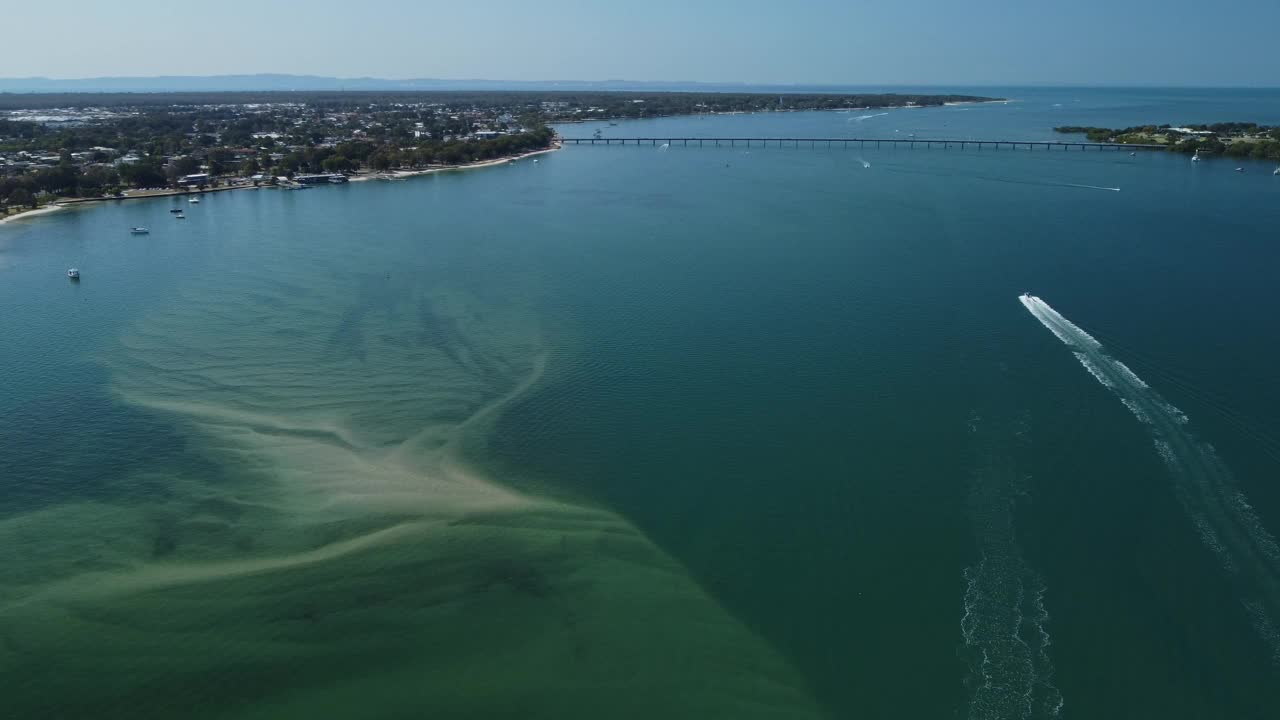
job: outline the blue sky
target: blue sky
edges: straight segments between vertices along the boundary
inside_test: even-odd
[[[188,2],[148,0],[61,0],[55,6],[32,2],[9,3],[0,16],[0,76],[88,77],[110,75],[289,73],[354,77],[541,80],[567,79],[690,80],[717,82],[879,84],[1039,84],[1280,85],[1280,63],[1274,29],[1280,27],[1280,0],[1238,0],[1228,7],[1187,0],[1073,0],[895,0],[650,0],[646,2],[405,0],[279,0]]]

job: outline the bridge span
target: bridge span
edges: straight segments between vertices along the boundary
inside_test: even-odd
[[[1064,141],[981,140],[901,138],[816,138],[794,137],[595,137],[581,138],[561,137],[560,143],[576,145],[658,145],[704,147],[708,146],[783,147],[906,147],[980,149],[1072,150],[1165,150],[1167,146],[1160,144],[1130,144]]]

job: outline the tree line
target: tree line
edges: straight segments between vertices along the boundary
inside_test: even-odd
[[[1267,126],[1245,122],[1183,125],[1186,130],[1212,133],[1207,135],[1189,135],[1174,129],[1169,125],[1148,125],[1116,129],[1086,126],[1062,126],[1054,128],[1055,132],[1070,134],[1083,134],[1092,142],[1104,142],[1125,144],[1150,143],[1155,137],[1163,136],[1169,151],[1188,154],[1203,153],[1221,154],[1231,157],[1271,160],[1280,160],[1280,127]],[[1223,142],[1226,135],[1230,142]]]

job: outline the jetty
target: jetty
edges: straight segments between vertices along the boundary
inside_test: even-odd
[[[858,147],[889,147],[963,149],[1062,150],[1167,150],[1167,145],[1094,142],[1054,141],[997,140],[894,138],[740,137],[604,137],[570,138],[563,137],[558,139],[562,144],[583,145],[663,145],[689,147],[723,146],[766,147],[835,147],[839,148]]]

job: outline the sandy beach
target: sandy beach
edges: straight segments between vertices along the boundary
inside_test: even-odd
[[[20,219],[24,219],[52,213],[65,208],[64,204],[56,203],[36,209],[21,212],[0,219],[0,224],[2,224]]]
[[[563,146],[557,141],[552,147],[512,156],[461,165],[435,167],[419,170],[406,170],[392,171],[385,173],[370,173],[350,177],[349,182],[360,182],[374,180],[396,180],[442,172],[468,170],[505,164],[527,158],[560,150]]]

